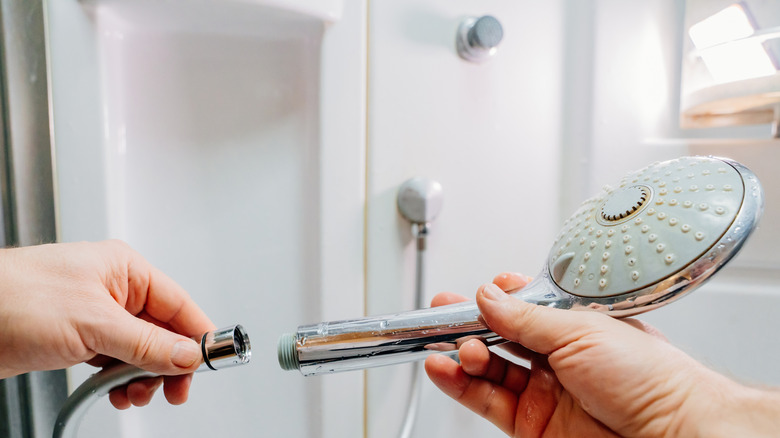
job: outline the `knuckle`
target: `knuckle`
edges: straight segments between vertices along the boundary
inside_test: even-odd
[[[534,326],[543,316],[542,311],[547,310],[540,306],[519,301],[516,301],[514,307],[514,313],[516,314],[515,327],[519,329],[523,326]]]
[[[107,241],[100,242],[100,244],[107,253],[117,255],[122,255],[130,253],[134,253],[134,251],[130,245],[126,242],[122,240],[118,239],[105,240]]]
[[[105,241],[107,245],[117,248],[123,249],[128,248],[130,248],[129,244],[128,244],[124,241],[120,239],[110,239],[106,241]]]
[[[134,343],[132,355],[140,366],[146,366],[156,362],[157,340],[153,329],[149,324],[145,324],[142,329],[138,332],[135,343]]]

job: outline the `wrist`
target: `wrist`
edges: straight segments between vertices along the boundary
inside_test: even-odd
[[[738,394],[732,399],[732,403],[728,411],[723,413],[720,422],[719,430],[721,431],[719,436],[727,437],[740,436],[765,437],[775,437],[780,429],[780,394],[777,390],[756,388],[742,386]],[[716,431],[711,429],[714,434]]]
[[[692,401],[699,405],[696,413],[687,421],[691,434],[681,434],[677,436],[720,437],[750,436],[755,437],[775,437],[780,429],[780,394],[777,390],[752,387],[740,384],[719,375],[721,382],[713,382],[708,391],[703,391],[697,401],[694,397]]]

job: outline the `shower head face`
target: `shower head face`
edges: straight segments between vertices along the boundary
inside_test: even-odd
[[[664,294],[676,293],[679,288],[668,286],[671,278],[673,285],[698,281],[712,274],[709,263],[696,265],[698,261],[711,257],[713,248],[718,248],[718,256],[722,261],[715,270],[732,257],[757,222],[763,206],[761,189],[754,174],[737,163],[712,157],[685,157],[655,164],[627,175],[614,187],[605,186],[598,195],[585,201],[565,224],[548,257],[547,264],[551,279],[560,290],[591,304],[606,303],[615,304],[629,296],[632,301],[647,293],[657,302],[664,301]]]

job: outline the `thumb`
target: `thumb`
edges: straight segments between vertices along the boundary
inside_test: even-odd
[[[174,375],[183,374],[195,371],[202,361],[201,347],[194,340],[175,333],[138,318],[126,312],[117,312],[108,327],[97,327],[93,335],[96,340],[96,352],[162,375]]]
[[[477,302],[484,321],[494,332],[506,339],[520,344],[538,353],[549,354],[587,335],[605,330],[616,321],[604,315],[593,312],[579,312],[542,306],[526,302],[507,294],[494,284],[487,284],[480,287],[477,293]]]

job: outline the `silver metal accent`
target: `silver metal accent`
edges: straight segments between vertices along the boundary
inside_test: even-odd
[[[288,354],[296,357],[297,368],[306,376],[353,370],[419,360],[434,352],[453,351],[466,340],[477,338],[490,345],[506,342],[478,321],[479,311],[474,301],[452,305],[381,316],[300,326],[295,335],[288,338],[295,341],[287,344]],[[726,264],[739,250],[758,222],[763,210],[764,199],[763,191],[757,178],[750,170],[738,163],[727,159],[715,158],[734,168],[741,176],[744,186],[744,195],[737,215],[724,234],[703,254],[672,275],[644,288],[604,297],[583,297],[566,292],[557,286],[551,277],[551,266],[547,263],[538,277],[523,289],[511,292],[517,298],[536,304],[563,309],[597,311],[616,317],[625,317],[648,311],[672,302],[697,288]]]
[[[441,184],[436,181],[427,178],[415,177],[404,182],[399,188],[397,195],[397,204],[399,211],[403,217],[413,224],[426,224],[434,220],[441,210],[443,202],[443,190]]]
[[[438,215],[443,205],[443,190],[441,184],[433,180],[422,178],[413,178],[404,182],[399,188],[397,198],[398,209],[404,217],[412,223],[412,232],[417,242],[415,273],[415,308],[421,308],[425,306],[424,299],[425,256],[427,246],[426,242],[430,228],[430,224]],[[412,374],[406,412],[399,437],[406,438],[412,435],[420,402],[424,370],[419,362],[413,364]]]
[[[408,180],[400,185],[397,195],[397,206],[402,216],[412,223],[412,233],[416,240],[417,244],[415,286],[416,307],[419,308],[425,305],[422,294],[424,279],[424,259],[427,237],[430,230],[430,224],[439,214],[443,205],[443,189],[440,183],[432,179],[416,177]]]
[[[203,364],[199,367],[198,371],[202,371],[208,369],[215,370],[222,369],[245,364],[249,362],[251,358],[251,345],[248,335],[241,325],[233,326],[205,333],[200,342],[203,354]]]
[[[7,231],[14,235],[5,244],[21,246],[55,242],[56,237],[54,187],[52,163],[52,146],[49,128],[49,117],[47,71],[42,3],[37,1],[25,2],[2,0],[0,14],[2,21],[2,60],[2,104],[4,112],[0,127],[3,131],[0,141],[6,141],[3,161],[5,177],[9,184],[3,188],[3,211],[14,220],[12,224],[4,224]]]
[[[0,246],[26,246],[56,241],[55,203],[48,90],[48,65],[46,58],[46,50],[44,2],[34,1],[0,0],[0,134],[0,233]],[[67,376],[65,370],[33,372],[0,380],[0,436],[10,438],[30,438],[50,435],[59,408],[67,396]]]
[[[497,51],[497,47],[503,38],[503,29],[499,21],[495,17],[488,15],[480,17],[469,17],[462,21],[458,28],[456,36],[456,46],[459,56],[464,59],[473,62],[482,62],[494,55]]]
[[[81,420],[89,409],[98,399],[117,387],[125,385],[135,380],[156,377],[160,375],[128,364],[122,364],[102,370],[93,375],[84,382],[68,397],[59,413],[54,427],[53,438],[71,438],[76,437]],[[195,339],[202,346],[203,362],[196,372],[226,368],[249,363],[251,356],[251,347],[248,335],[241,325],[236,325],[207,333]]]

